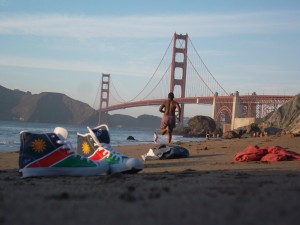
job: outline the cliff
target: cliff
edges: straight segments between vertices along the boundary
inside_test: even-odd
[[[269,116],[260,124],[263,129],[265,129],[269,127],[272,127],[284,130],[293,133],[300,133],[300,94],[299,94],[285,104],[283,105],[275,111]]]

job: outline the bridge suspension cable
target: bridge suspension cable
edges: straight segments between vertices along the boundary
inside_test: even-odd
[[[219,93],[219,94],[224,95],[230,95],[227,92],[220,84],[213,75],[208,68],[199,54],[190,38],[189,39],[189,43],[191,43],[191,45],[195,51],[195,52],[200,60],[201,60],[201,62],[204,66],[206,70],[210,75],[211,77],[218,86],[222,92],[223,93]],[[198,76],[199,76],[201,75],[197,72]],[[197,71],[196,69],[195,69],[194,67],[195,71]],[[202,80],[204,79],[202,78],[201,78]],[[210,87],[209,89],[211,90]]]
[[[165,79],[166,74],[168,74],[169,69],[170,71],[171,63],[168,68],[165,72],[164,74],[159,81],[154,87],[148,94],[148,95],[145,96],[142,100],[148,99],[146,98],[149,97],[154,91],[162,81],[163,79],[164,77]]]
[[[165,58],[170,47],[173,41],[173,38],[172,38],[162,58],[159,64],[155,70],[155,71],[150,78],[142,90],[133,98],[128,102],[131,102],[135,100],[140,96],[142,92],[144,92],[157,73],[157,72]],[[165,75],[167,73],[165,73],[155,86],[150,92],[150,93],[147,94],[146,97],[145,97],[141,99],[146,99],[159,84]]]
[[[111,92],[111,94],[116,101],[120,103],[123,103],[127,101],[123,99],[118,92],[114,84],[112,79],[110,79],[110,83],[111,83],[113,90],[114,88],[114,93],[116,93],[116,94],[119,98],[120,99],[122,100],[119,100],[115,97],[114,96]]]
[[[97,94],[96,94],[93,104],[93,108],[96,108],[94,109],[99,108],[99,104],[100,92],[100,86],[98,86]],[[97,104],[97,108],[96,106]]]
[[[207,87],[213,96],[214,92],[213,91],[204,80],[197,70],[196,69],[195,67],[189,58],[190,57],[187,57],[188,61],[188,63],[189,61],[191,65],[197,74],[198,76],[206,87]]]

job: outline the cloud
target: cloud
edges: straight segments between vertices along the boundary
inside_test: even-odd
[[[163,15],[145,16],[135,15],[131,16],[109,17],[82,16],[63,14],[2,14],[0,17],[0,34],[26,35],[49,36],[73,38],[79,39],[96,38],[126,38],[169,37],[171,33],[189,33],[194,37],[231,35],[242,34],[275,33],[291,31],[299,32],[300,26],[298,22],[300,18],[300,11],[277,11],[275,12],[262,12],[222,14],[203,14],[199,15],[195,14],[187,15]]]
[[[153,72],[150,68],[148,72],[145,68],[127,67],[123,67],[117,70],[115,65],[111,65],[107,63],[105,65],[101,65],[96,62],[86,62],[73,60],[63,60],[47,59],[24,57],[10,56],[4,55],[0,56],[0,66],[21,67],[28,68],[45,69],[54,70],[71,71],[84,72],[95,73],[99,74],[100,72],[107,73],[111,73],[116,75],[137,76],[142,76],[148,77]]]

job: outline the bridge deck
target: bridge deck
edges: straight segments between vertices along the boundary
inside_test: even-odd
[[[281,105],[288,101],[289,100],[295,96],[277,95],[242,95],[240,96],[239,96],[241,105],[242,104],[274,104]],[[115,110],[136,107],[145,106],[158,105],[163,104],[161,103],[167,100],[165,99],[156,99],[152,100],[146,100],[130,102],[125,102],[120,104],[109,106],[105,108],[102,109],[103,112],[113,111]],[[181,104],[208,104],[212,105],[213,103],[213,96],[208,96],[210,97],[194,97],[176,98],[175,100],[179,102]],[[229,95],[231,96],[218,96],[217,99],[223,103],[232,103],[233,101],[233,95]]]

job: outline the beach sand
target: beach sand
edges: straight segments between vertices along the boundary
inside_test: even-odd
[[[0,153],[0,224],[13,225],[49,225],[58,224],[71,225],[82,224],[113,225],[117,224],[148,225],[179,224],[183,225],[194,224],[215,224],[269,225],[294,225],[299,224],[300,201],[300,161],[286,161],[270,163],[258,162],[238,163],[233,161],[234,154],[242,151],[249,145],[257,145],[261,147],[275,145],[300,153],[300,137],[292,137],[288,135],[267,137],[224,140],[209,140],[201,142],[174,143],[182,145],[190,151],[190,158],[181,159],[146,161],[144,170],[137,174],[125,175],[120,174],[85,177],[44,177],[21,179],[18,175],[18,152]],[[114,147],[119,151],[127,155],[141,158],[154,144],[147,145],[134,145]]]

